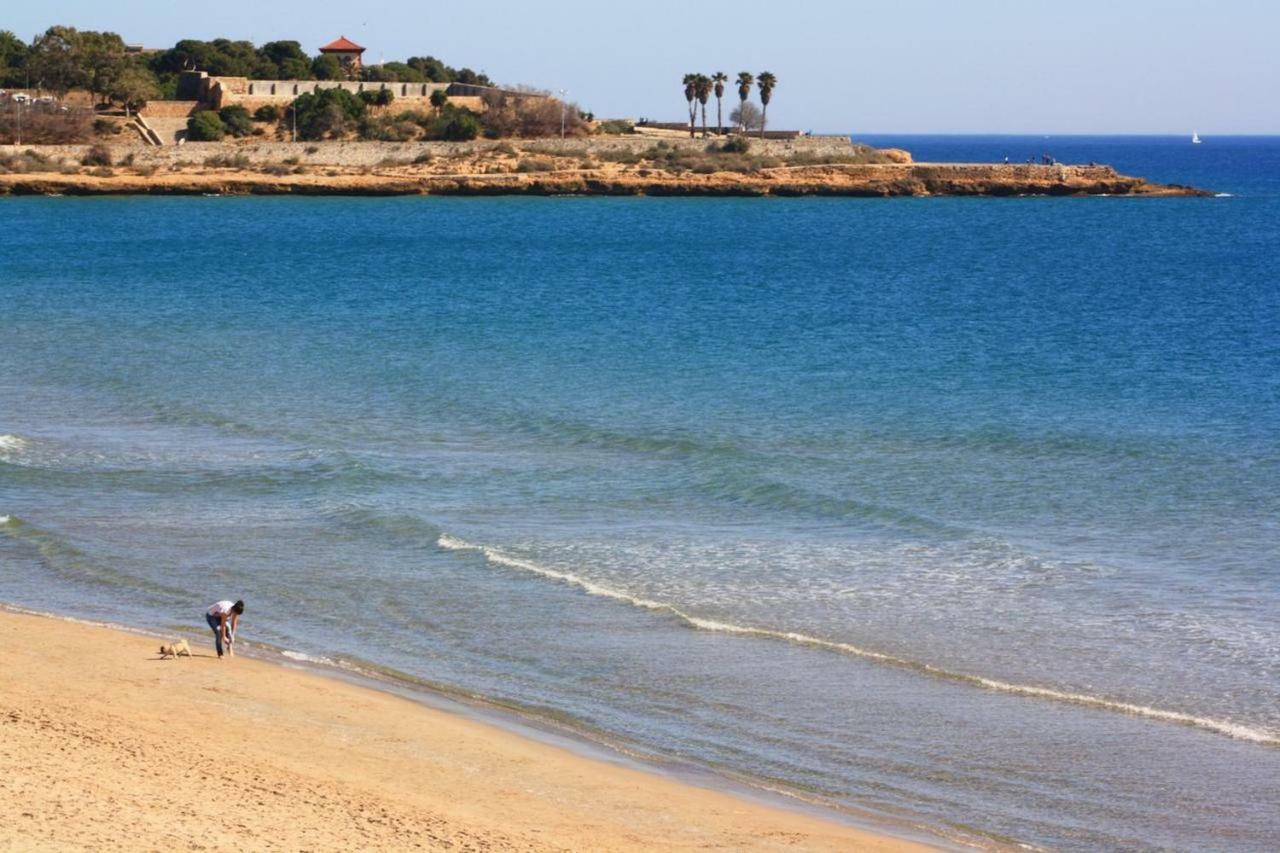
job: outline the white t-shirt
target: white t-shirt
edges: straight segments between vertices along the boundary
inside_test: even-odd
[[[209,615],[216,616],[230,615],[234,605],[233,601],[225,600],[217,602],[209,607],[207,611]]]

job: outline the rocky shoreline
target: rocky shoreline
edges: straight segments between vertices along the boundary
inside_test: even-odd
[[[417,175],[341,172],[337,174],[277,176],[242,170],[211,170],[193,173],[143,175],[122,173],[109,176],[38,173],[0,175],[0,194],[17,195],[432,195],[467,196],[503,195],[810,196],[885,197],[904,196],[1207,196],[1207,192],[1183,186],[1155,184],[1101,167],[1051,167],[1040,173],[1036,167],[907,165],[797,167],[754,174],[726,173],[692,175],[651,171],[645,174],[576,170],[552,171],[536,174],[491,174]]]
[[[601,144],[578,141],[561,147],[541,141],[521,145],[481,143],[410,147],[375,143],[328,143],[310,146],[185,146],[181,148],[132,150],[109,166],[85,167],[86,150],[71,146],[25,149],[9,155],[9,168],[0,168],[0,195],[433,195],[776,196],[916,197],[939,196],[1205,196],[1211,194],[1191,187],[1160,184],[1118,173],[1109,166],[962,164],[914,163],[906,152],[850,146],[809,150],[800,146],[764,148],[748,157],[707,150],[706,143],[655,146],[650,142],[620,146],[616,140]]]

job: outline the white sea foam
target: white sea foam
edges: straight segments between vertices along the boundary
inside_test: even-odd
[[[801,633],[727,623],[695,616],[671,604],[637,596],[599,584],[574,573],[557,570],[505,554],[489,546],[474,544],[443,533],[438,539],[438,546],[448,550],[477,552],[492,563],[569,584],[590,594],[619,601],[644,609],[669,613],[695,629],[757,638],[777,640],[824,649],[918,672],[934,677],[996,691],[1079,705],[1167,722],[1192,726],[1238,739],[1271,746],[1280,746],[1280,733],[1222,720],[1110,699],[1103,697],[1011,682],[947,670],[937,666],[853,645]]]
[[[1233,198],[1235,194],[1229,193],[1222,192],[1224,193],[1218,193],[1213,196],[1216,198]]]
[[[9,523],[12,519],[11,516],[6,514],[7,515],[0,515],[0,525],[4,525]]]
[[[17,435],[11,434],[0,434],[0,459],[10,453],[20,452],[29,446],[29,441]]]
[[[309,655],[304,653],[291,650],[284,650],[280,653],[288,659],[303,663],[318,664],[328,666],[340,666],[337,662],[327,657]]]

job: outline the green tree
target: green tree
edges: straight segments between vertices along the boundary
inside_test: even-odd
[[[454,78],[451,71],[442,61],[431,56],[419,57],[415,56],[408,59],[405,63],[423,75],[425,81],[434,82],[453,82]]]
[[[762,109],[761,126],[761,138],[763,138],[767,127],[767,109],[772,97],[772,93],[777,83],[776,77],[771,72],[763,71],[757,77],[757,84],[759,91]]]
[[[737,88],[740,100],[740,113],[746,115],[746,108],[752,87],[755,82],[754,76],[750,72],[742,71],[737,75]],[[746,132],[747,126],[744,122],[741,127]]]
[[[74,55],[86,87],[95,99],[97,95],[110,93],[114,80],[127,68],[128,61],[123,40],[118,34],[106,32],[81,31],[75,42]]]
[[[469,110],[463,109],[449,109],[433,124],[428,137],[448,141],[469,141],[475,139],[481,131],[481,124],[477,116]]]
[[[80,61],[79,49],[80,35],[76,29],[63,26],[53,26],[36,38],[31,48],[28,65],[31,71],[31,79],[35,85],[49,89],[62,97],[71,89],[77,87],[88,88],[89,78],[85,65]]]
[[[143,65],[131,63],[124,67],[111,82],[107,90],[107,95],[112,101],[121,103],[125,107],[127,115],[130,111],[141,109],[147,101],[159,98],[160,88],[155,75]]]
[[[341,63],[335,56],[326,54],[318,57],[312,62],[312,74],[316,80],[341,80],[346,78],[346,72]]]
[[[440,114],[448,102],[448,95],[444,89],[437,89],[432,91],[429,100],[437,115]]]
[[[697,91],[696,84],[698,75],[693,73],[684,74],[683,82],[684,86],[684,94],[687,100],[689,117],[689,130],[691,139],[695,136],[696,118],[696,108],[694,105]]]
[[[383,63],[380,67],[388,81],[407,83],[423,83],[428,81],[421,71],[403,62],[394,61]]]
[[[311,60],[302,49],[299,42],[290,40],[281,40],[264,43],[257,51],[260,56],[276,68],[276,73],[272,76],[276,79],[309,79]]]
[[[192,141],[220,141],[225,134],[225,129],[222,121],[218,114],[210,110],[202,110],[195,113],[189,118],[187,123],[188,139]]]
[[[712,76],[712,80],[714,84],[714,94],[717,101],[717,133],[723,133],[722,101],[725,91],[725,83],[729,80],[728,75],[721,71],[717,71]]]
[[[225,132],[237,138],[245,136],[251,133],[253,129],[252,120],[246,108],[239,105],[228,105],[219,111],[218,116],[224,126]]]
[[[367,113],[367,106],[358,96],[343,89],[332,88],[304,94],[295,99],[291,108],[295,112],[299,139],[318,140],[328,138],[341,138],[357,126]]]
[[[26,76],[28,56],[29,51],[28,46],[11,31],[0,31],[0,87],[24,88],[26,84]]]
[[[706,107],[713,90],[713,82],[711,78],[703,74],[697,74],[695,78],[695,92],[697,100],[701,106],[702,123],[703,137],[707,136],[707,122]]]

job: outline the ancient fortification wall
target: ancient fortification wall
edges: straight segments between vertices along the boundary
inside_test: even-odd
[[[134,154],[136,164],[166,167],[179,162],[200,165],[207,157],[244,155],[252,165],[267,165],[295,158],[302,164],[356,167],[378,165],[388,160],[411,160],[423,155],[446,157],[459,152],[482,152],[501,145],[511,145],[530,155],[545,154],[583,155],[605,151],[645,151],[657,144],[655,140],[638,136],[594,136],[585,138],[454,142],[326,142],[320,143],[258,142],[245,144],[201,143],[144,147],[140,142],[112,147]],[[752,152],[776,156],[804,153],[827,156],[852,153],[849,139],[838,137],[802,137],[792,140],[752,140]],[[63,157],[78,162],[90,146],[38,146],[39,150],[51,157]],[[661,140],[670,147],[705,150],[708,139]]]

